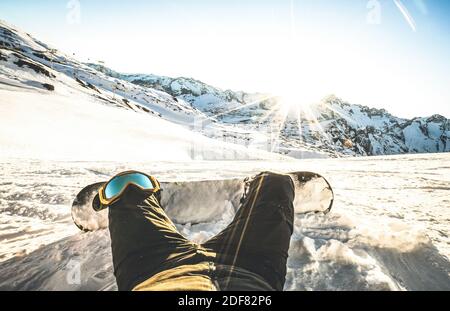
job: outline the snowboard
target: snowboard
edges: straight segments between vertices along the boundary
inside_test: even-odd
[[[228,213],[235,213],[240,206],[240,201],[244,193],[245,181],[243,177],[233,179],[174,182],[161,182],[161,205],[167,214],[175,223],[184,224],[195,224],[221,220]],[[312,172],[295,172],[287,174],[293,179],[295,187],[294,209],[296,214],[315,212],[327,213],[331,210],[334,200],[334,193],[328,181],[320,175]],[[106,182],[99,182],[88,186],[81,190],[74,200],[71,212],[74,223],[81,231],[96,231],[108,228],[108,209],[97,211],[92,206],[100,188]]]

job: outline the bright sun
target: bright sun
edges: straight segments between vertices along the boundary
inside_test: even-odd
[[[280,102],[283,108],[289,110],[298,110],[296,109],[305,110],[309,109],[313,105],[319,102],[326,94],[320,94],[319,91],[312,90],[311,88],[304,87],[300,87],[298,86],[287,89],[279,91],[280,96],[281,102]]]
[[[285,109],[294,110],[308,110],[313,105],[320,102],[326,96],[330,93],[328,79],[323,74],[320,69],[310,61],[315,55],[305,48],[304,43],[304,39],[293,37],[287,46],[285,46],[286,51],[284,57],[279,59],[275,67],[271,67],[271,74],[268,76],[272,79],[273,85],[273,94],[282,97],[281,104]]]
[[[319,102],[323,97],[327,95],[320,78],[318,80],[315,75],[309,71],[307,67],[297,61],[293,61],[287,58],[277,70],[277,75],[272,75],[275,77],[283,77],[283,80],[277,80],[274,84],[274,93],[281,98],[281,104],[284,109],[293,110],[307,110],[311,106]]]

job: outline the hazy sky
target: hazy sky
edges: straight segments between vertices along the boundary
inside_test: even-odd
[[[75,55],[82,60],[102,61],[115,70],[132,73],[151,73],[163,75],[192,77],[219,87],[237,90],[271,92],[304,102],[315,101],[328,94],[332,93],[352,103],[385,108],[394,114],[403,117],[426,116],[437,113],[450,117],[450,0],[306,0],[168,0],[160,1],[70,0],[0,0],[0,17],[65,52]]]

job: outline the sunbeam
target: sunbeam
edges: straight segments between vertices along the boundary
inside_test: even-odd
[[[317,118],[311,110],[310,107],[303,107],[303,111],[305,112],[307,118],[311,121],[312,121],[315,126],[315,130],[316,128],[324,138],[325,137],[326,140],[331,141],[329,136],[326,132],[325,130],[320,123]]]
[[[301,109],[298,108],[297,111],[297,123],[298,129],[299,139],[303,141],[303,137],[302,136],[303,132],[302,130],[301,113]]]
[[[215,115],[213,115],[210,117],[216,118],[223,115],[228,114],[232,112],[240,110],[244,108],[252,106],[258,104],[262,102],[276,97],[271,95],[270,96],[266,96],[262,98],[251,102],[241,106],[225,111]]]
[[[274,118],[273,121],[278,123],[273,125],[276,127],[276,131],[271,133],[271,138],[272,142],[275,141],[275,143],[270,145],[272,146],[271,150],[273,153],[280,144],[281,137],[281,133],[285,125],[286,121],[289,111],[288,107],[284,106],[285,105],[280,105],[278,111],[278,118]]]
[[[258,121],[260,124],[267,120],[274,112],[278,112],[280,108],[280,104],[277,102],[271,109],[262,116],[260,118]]]
[[[344,119],[351,122],[351,123],[355,123],[355,120],[350,117],[343,114],[337,110],[333,108],[330,104],[329,105],[328,103],[324,106],[328,109],[337,114]]]

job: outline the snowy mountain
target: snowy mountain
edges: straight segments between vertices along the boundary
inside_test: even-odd
[[[258,107],[262,109],[270,107],[276,104],[276,98],[273,98],[270,94],[237,92],[229,90],[224,91],[220,89],[191,78],[187,78],[183,77],[175,78],[153,75],[127,74],[121,74],[101,65],[95,64],[86,64],[110,76],[131,82],[135,84],[163,91],[179,99],[181,99],[189,103],[194,107],[212,116],[216,116],[219,120],[230,123],[243,122],[252,117],[251,115],[245,116],[246,109],[236,109],[251,103],[258,103],[253,107],[249,107],[253,110]],[[233,109],[240,110],[241,119],[237,120],[232,120],[228,114],[218,115]],[[257,113],[259,111],[252,111]]]
[[[332,154],[349,155],[381,155],[411,153],[446,152],[450,151],[450,121],[439,114],[424,118],[404,119],[393,116],[383,109],[376,109],[348,103],[334,96],[328,96],[319,103],[312,105],[303,111],[289,111],[281,132],[281,146],[280,151],[285,153],[296,148],[311,148]],[[126,75],[115,72],[97,65],[89,64],[94,68],[105,70],[111,75],[138,85],[165,91],[175,97],[191,104],[191,106],[224,123],[240,125],[245,128],[259,127],[263,124],[278,124],[283,108],[280,102],[282,98],[260,93],[252,94],[242,92],[224,91],[201,82],[190,78],[174,78],[152,75]]]
[[[16,113],[25,100],[35,101],[36,105],[21,107],[29,112],[30,120],[27,124],[30,129],[36,120],[30,116],[40,115],[49,110],[51,105],[64,102],[68,109],[84,109],[86,113],[94,107],[118,108],[125,112],[122,117],[129,120],[129,131],[147,131],[152,138],[158,129],[177,127],[182,132],[170,141],[192,136],[212,139],[214,143],[234,149],[245,148],[237,154],[260,157],[259,150],[279,153],[297,158],[313,157],[375,155],[450,151],[450,120],[438,115],[410,120],[398,118],[385,111],[347,103],[334,96],[329,96],[319,103],[306,107],[298,105],[285,105],[282,98],[268,94],[225,91],[191,78],[172,78],[153,75],[121,74],[99,64],[83,64],[4,22],[0,22],[0,90],[6,94],[2,94],[2,102],[21,102],[14,106]],[[32,137],[35,130],[21,136],[14,133],[14,141],[10,137],[2,137],[3,152],[15,155],[26,145],[39,140]],[[86,131],[86,146],[99,145],[98,139],[90,133],[100,133],[109,126],[96,114],[92,114],[92,129],[82,126]],[[5,128],[13,119],[11,105],[6,105],[8,111],[3,114]],[[129,112],[137,113],[142,120],[143,115],[159,121],[131,121]],[[61,124],[60,130],[78,144],[75,132]],[[49,122],[66,118],[65,114],[45,115]],[[99,105],[86,104],[86,107],[79,107],[80,103],[93,101]],[[40,139],[41,147],[50,149],[56,144],[44,145]],[[55,133],[49,131],[39,135],[50,137]],[[206,155],[200,154],[193,157],[210,158],[212,154]],[[117,114],[116,110],[109,110],[103,114]],[[78,123],[86,123],[90,118],[80,119]],[[183,154],[193,153],[185,146]],[[61,153],[62,148],[48,153]],[[191,148],[203,152],[206,148]],[[138,130],[131,128],[142,123]],[[230,153],[226,157],[234,157],[234,151]],[[2,133],[7,133],[12,128],[6,128]],[[29,92],[36,92],[36,97],[31,96]],[[216,149],[207,148],[217,155]],[[108,140],[104,140],[104,147],[108,146]],[[164,123],[155,129],[154,124]],[[151,150],[153,157],[157,151]],[[83,150],[79,145],[76,150]]]

